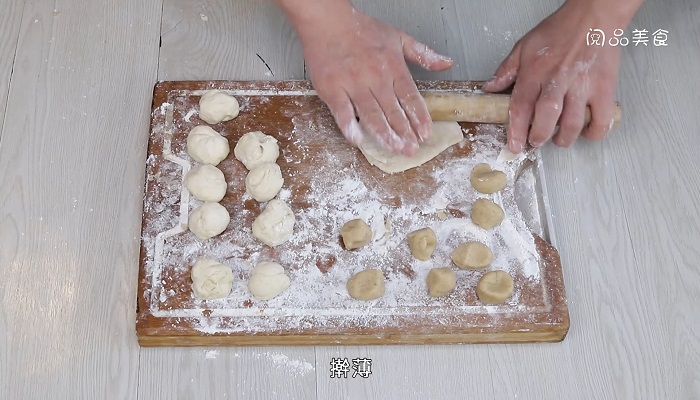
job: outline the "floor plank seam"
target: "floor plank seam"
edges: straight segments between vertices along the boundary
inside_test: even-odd
[[[447,5],[445,2],[441,1],[440,4],[440,14],[442,25],[443,31],[443,35],[445,39],[445,50],[446,52],[448,48],[449,50],[448,41],[447,29],[446,26],[447,24],[445,20],[444,12],[443,12]]]
[[[625,208],[623,204],[621,204],[622,215],[624,220],[625,225],[625,229],[627,230],[630,246],[632,250],[632,254],[634,259],[635,265],[639,265],[639,260],[635,246],[634,242],[632,240],[632,232],[626,212]],[[613,167],[613,172],[616,182],[618,195],[620,199],[624,199],[623,194],[620,188],[622,187],[619,178],[616,168]]]
[[[0,125],[0,144],[4,130],[5,123],[7,119],[9,106],[9,99],[11,91],[12,83],[12,78],[14,74],[14,69],[17,57],[18,51],[18,47],[21,34],[22,23],[26,6],[26,0],[22,6],[22,12],[20,18],[20,25],[16,40],[12,63],[11,62],[10,74],[8,80],[8,85],[7,92],[5,98],[5,104],[2,125]]]
[[[161,14],[160,18],[159,37],[159,42],[157,58],[156,67],[156,77],[157,81],[161,81],[160,70],[160,64],[162,48],[163,36],[169,32],[175,29],[184,19],[180,20],[173,28],[168,31],[164,33],[162,32],[163,26],[163,17],[165,13],[164,7],[166,2],[163,0],[161,3]]]
[[[315,363],[314,361],[315,379],[315,394],[316,399],[319,399],[319,387],[318,383],[319,379],[318,370],[318,346],[314,346],[314,357]]]

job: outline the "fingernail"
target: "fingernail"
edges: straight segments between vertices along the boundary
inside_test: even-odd
[[[432,129],[431,125],[422,125],[424,126],[420,126],[417,132],[419,138],[421,143],[430,139],[431,135]]]
[[[511,139],[510,144],[510,149],[512,153],[517,154],[515,155],[520,154],[523,150],[524,144],[521,140],[517,139]]]

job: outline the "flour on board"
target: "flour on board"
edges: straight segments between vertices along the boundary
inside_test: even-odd
[[[251,269],[257,262],[266,261],[263,246],[252,237],[250,227],[236,224],[235,218],[220,240],[201,241],[185,239],[188,235],[180,234],[167,239],[164,245],[161,265],[154,264],[155,237],[177,224],[178,216],[171,206],[181,200],[181,167],[171,162],[161,162],[158,174],[146,178],[162,192],[162,201],[144,204],[145,209],[159,212],[157,220],[149,222],[143,238],[146,251],[146,274],[153,279],[150,293],[144,293],[164,305],[172,298],[185,299],[188,307],[175,309],[156,305],[152,314],[162,317],[186,318],[193,321],[193,327],[204,333],[249,332],[302,329],[317,326],[342,327],[366,323],[379,325],[398,316],[420,313],[436,321],[466,313],[489,313],[495,322],[501,312],[522,308],[518,290],[504,306],[487,306],[467,303],[458,295],[435,298],[428,297],[424,282],[431,267],[451,266],[450,252],[464,241],[476,240],[487,244],[494,252],[493,269],[503,269],[537,286],[541,278],[540,262],[531,231],[540,232],[542,215],[537,200],[537,178],[530,169],[522,173],[523,179],[500,193],[489,196],[479,194],[470,187],[468,178],[472,168],[478,163],[487,162],[505,171],[511,184],[519,173],[517,169],[524,160],[517,157],[510,160],[499,159],[501,127],[479,124],[476,133],[455,146],[472,145],[472,157],[452,158],[432,170],[432,177],[439,185],[430,198],[420,202],[401,199],[398,206],[385,201],[385,193],[364,181],[353,167],[356,154],[332,148],[320,150],[325,163],[308,184],[310,188],[305,200],[311,206],[294,210],[297,221],[293,235],[286,246],[294,251],[282,251],[277,261],[288,269],[292,285],[283,294],[267,302],[256,301],[248,292],[247,282]],[[203,255],[219,260],[233,268],[235,277],[231,295],[224,299],[205,301],[194,298],[189,287],[175,287],[168,276],[189,274],[189,262]],[[368,268],[380,268],[387,277],[385,297],[369,302],[359,302],[349,298],[345,285],[351,275]],[[477,197],[489,197],[504,208],[507,218],[503,224],[488,232],[476,226],[467,218],[470,206]],[[336,233],[346,220],[361,218],[372,228],[373,240],[368,246],[353,252],[343,251]],[[438,238],[438,247],[430,261],[418,261],[410,255],[405,239],[407,233],[428,226],[432,227]],[[316,120],[308,115],[290,115],[293,127],[287,134],[300,149],[311,135],[329,135],[322,127],[333,125],[333,120]],[[458,285],[454,293],[473,291],[481,271],[458,271]],[[242,112],[256,113],[251,96],[261,97],[266,104],[268,93],[258,92],[239,96]],[[292,194],[285,186],[278,196],[283,200],[289,200]],[[176,110],[178,115],[192,116],[192,108]],[[300,159],[288,160],[291,164],[307,162],[303,151]],[[200,203],[190,197],[189,211]],[[180,105],[164,103],[159,111]],[[446,210],[449,217],[443,221],[437,216]],[[240,306],[244,298],[251,302],[248,307]],[[147,162],[153,164],[157,160],[150,156]],[[285,174],[285,180],[296,178]]]

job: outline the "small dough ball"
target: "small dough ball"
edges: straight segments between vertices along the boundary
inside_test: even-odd
[[[408,244],[412,255],[418,260],[425,261],[429,259],[437,246],[437,237],[432,229],[428,227],[409,233],[407,237]]]
[[[210,127],[206,126],[197,126],[191,130],[187,138],[187,153],[196,161],[204,164],[217,165],[228,156],[230,150],[228,140]]]
[[[480,198],[475,201],[472,207],[471,216],[473,223],[485,229],[491,229],[501,224],[505,217],[505,214],[502,208],[491,200]]]
[[[235,98],[219,90],[210,90],[200,98],[199,107],[199,117],[206,122],[210,124],[216,124],[222,122],[231,120],[239,114],[239,103]]]
[[[265,163],[275,163],[279,155],[279,150],[278,141],[272,136],[266,135],[259,131],[245,133],[237,143],[234,149],[234,154],[237,159],[243,163],[249,171],[256,166]]]
[[[451,258],[455,265],[461,269],[480,269],[488,267],[493,262],[494,256],[491,250],[485,245],[479,242],[468,242],[460,245],[451,253]]]
[[[285,274],[285,270],[280,264],[272,262],[262,262],[257,264],[251,273],[248,285],[249,289],[253,296],[260,300],[269,300],[277,296],[286,290],[290,284],[290,278]]]
[[[370,227],[361,219],[354,219],[347,222],[341,227],[340,232],[344,246],[348,250],[356,249],[367,245],[372,239],[372,232]]]
[[[282,187],[284,183],[280,167],[275,163],[262,163],[251,169],[246,178],[245,182],[246,190],[257,202],[265,202],[270,200],[276,196]]]
[[[429,272],[426,280],[430,297],[438,297],[446,295],[456,287],[456,282],[457,280],[456,275],[451,268],[432,268]]]
[[[221,234],[227,227],[230,221],[230,216],[225,207],[218,203],[214,202],[205,202],[191,213],[189,217],[189,229],[201,240],[205,240]]]
[[[222,171],[216,167],[207,164],[203,164],[191,169],[186,175],[184,179],[184,185],[191,193],[194,197],[201,201],[210,202],[219,202],[225,196],[227,189],[227,185]]]
[[[295,217],[290,207],[282,201],[277,199],[272,199],[267,205],[265,209],[254,221],[252,225],[252,230],[253,236],[270,247],[275,247],[287,241],[292,234],[295,222]]]
[[[506,175],[504,172],[492,169],[490,165],[486,163],[480,163],[473,168],[470,175],[471,186],[478,191],[485,194],[491,194],[503,190],[506,186]]]
[[[191,271],[192,287],[195,294],[199,299],[209,300],[227,297],[231,291],[233,278],[233,274],[231,268],[209,258],[199,258],[196,262]]]
[[[514,282],[512,277],[504,271],[500,270],[491,271],[483,275],[477,284],[476,291],[478,297],[481,302],[485,304],[500,304],[506,301],[511,295],[514,289]]]
[[[347,283],[347,289],[351,297],[357,300],[373,300],[383,296],[385,292],[385,278],[381,271],[376,269],[368,269],[370,270],[361,271],[350,278]]]

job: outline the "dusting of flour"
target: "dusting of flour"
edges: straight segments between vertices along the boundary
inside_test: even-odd
[[[238,207],[226,232],[215,240],[200,242],[184,229],[178,229],[181,220],[178,207],[184,204],[189,212],[201,204],[182,191],[182,166],[153,155],[148,158],[149,172],[158,164],[157,172],[147,176],[148,182],[161,196],[144,201],[144,212],[157,212],[157,218],[145,222],[143,240],[146,253],[146,274],[151,284],[146,296],[151,298],[151,312],[155,317],[190,321],[193,328],[207,334],[309,330],[331,332],[350,327],[368,327],[401,326],[401,318],[419,316],[438,325],[462,316],[485,316],[487,323],[496,323],[500,315],[534,307],[522,302],[521,292],[525,287],[541,285],[540,262],[531,231],[538,231],[541,218],[536,199],[537,177],[528,169],[514,185],[525,156],[503,158],[503,128],[481,124],[454,148],[472,147],[470,158],[450,157],[452,148],[444,153],[445,160],[429,172],[437,188],[425,199],[392,198],[377,182],[371,182],[357,169],[359,151],[349,147],[327,146],[314,155],[305,145],[320,135],[337,135],[331,116],[287,111],[292,123],[289,132],[281,132],[299,152],[281,152],[290,166],[321,160],[312,176],[303,175],[296,168],[283,169],[286,183],[278,197],[291,204],[295,195],[288,185],[291,180],[305,180],[309,188],[304,197],[305,207],[295,208],[296,224],[292,238],[273,253],[253,238],[248,221],[255,217],[247,208]],[[505,305],[483,306],[476,297],[473,289],[484,271],[457,271],[458,285],[454,292],[442,298],[432,298],[427,295],[425,281],[430,268],[451,266],[450,252],[465,241],[479,241],[492,248],[495,258],[489,270],[500,269],[507,271],[516,279],[516,291]],[[225,299],[201,301],[192,294],[188,278],[190,266],[200,256],[212,257],[232,267],[235,278],[231,295]],[[291,279],[290,289],[268,302],[257,301],[248,291],[247,282],[251,269],[258,261],[270,261],[271,253],[286,268]],[[349,298],[345,284],[354,273],[371,268],[381,269],[386,278],[386,295],[374,301],[362,302]],[[507,173],[509,186],[497,195],[480,195],[469,185],[469,175],[473,167],[483,161]],[[471,204],[479,197],[488,198],[503,206],[507,217],[502,225],[488,232],[476,226],[469,219]],[[154,132],[187,132],[193,125],[194,108],[185,96],[162,105],[158,112],[171,112],[174,119],[154,128]],[[352,218],[363,218],[372,228],[373,240],[369,245],[356,251],[343,251],[337,234],[341,226]],[[429,261],[418,261],[410,255],[405,239],[407,233],[429,226],[437,233],[438,247]],[[257,107],[264,107],[272,96],[286,94],[261,92],[237,95],[243,112],[255,114]],[[191,163],[183,146],[173,139],[172,154]],[[163,249],[156,249],[160,234]],[[238,166],[230,165],[231,170],[242,171]],[[239,202],[252,200],[243,195]],[[207,353],[207,358],[214,358],[216,353]],[[175,232],[165,238],[162,232]],[[238,163],[230,158],[223,163]]]

